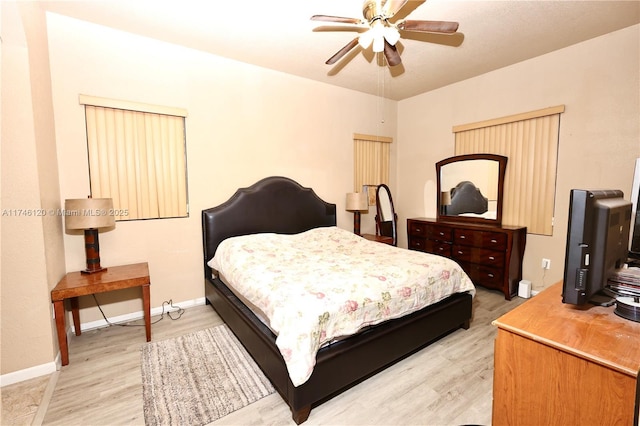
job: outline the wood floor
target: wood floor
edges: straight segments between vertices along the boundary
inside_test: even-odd
[[[306,425],[358,425],[391,424],[430,425],[491,424],[493,357],[493,343],[496,331],[490,322],[524,301],[518,297],[508,303],[501,293],[478,288],[470,330],[459,330],[318,407],[314,408]],[[55,387],[42,419],[44,425],[144,425],[140,363],[140,347],[145,344],[144,327],[140,326],[126,327],[117,326],[85,332],[79,337],[72,336],[69,343],[70,364],[54,375]],[[294,425],[288,407],[276,393],[214,422],[213,425]],[[210,306],[198,306],[187,310],[181,318],[174,321],[166,317],[152,326],[152,340],[157,341],[221,324],[221,320]]]

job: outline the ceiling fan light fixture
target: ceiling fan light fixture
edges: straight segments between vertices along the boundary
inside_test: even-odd
[[[384,40],[385,40],[383,36],[376,36],[373,41],[373,51],[376,53],[382,52],[384,49]]]
[[[373,36],[373,51],[377,53],[382,52],[384,49],[385,31],[387,27],[379,20],[373,21],[372,27],[370,31]]]
[[[359,44],[363,49],[367,49],[371,44],[374,38],[374,35],[372,29],[370,29],[367,31],[359,36],[358,42]]]
[[[389,44],[393,46],[394,45],[398,42],[400,38],[400,34],[399,32],[395,27],[391,26],[385,26],[383,30],[384,38]]]

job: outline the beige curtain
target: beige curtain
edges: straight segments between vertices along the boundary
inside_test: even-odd
[[[98,198],[112,198],[115,211],[124,213],[116,217],[117,220],[149,219],[154,218],[183,217],[188,215],[184,116],[169,115],[160,113],[85,104],[85,109],[91,192],[92,196]]]
[[[392,143],[392,138],[372,135],[354,134],[354,192],[362,192],[363,185],[370,185],[389,184],[390,143]]]
[[[498,154],[508,157],[504,189],[503,224],[525,226],[530,234],[552,235],[557,163],[557,156],[560,116],[565,106],[558,106],[488,121],[455,127],[455,155],[482,153]]]

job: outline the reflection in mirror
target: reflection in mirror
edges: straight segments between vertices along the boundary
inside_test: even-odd
[[[442,211],[447,215],[474,214],[491,219],[496,219],[498,164],[495,160],[476,160],[472,161],[450,163],[441,168],[441,178],[442,190],[448,203]]]
[[[507,158],[502,156],[489,154],[476,154],[453,157],[441,161],[436,164],[438,183],[438,189],[440,196],[438,200],[438,216],[448,220],[458,220],[480,222],[490,221],[500,224],[502,215],[502,191]]]
[[[397,216],[395,212],[393,203],[390,191],[387,185],[382,184],[377,187],[376,194],[376,231],[377,235],[384,236],[392,238],[392,245],[397,246]]]

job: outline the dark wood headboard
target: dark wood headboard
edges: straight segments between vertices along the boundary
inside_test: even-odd
[[[276,176],[265,178],[246,188],[241,188],[225,203],[202,211],[202,222],[205,278],[211,278],[211,272],[207,263],[214,255],[218,245],[225,239],[234,236],[269,232],[287,234],[300,233],[313,228],[336,225],[336,205],[324,201],[316,195],[312,189],[303,187],[292,179]]]

